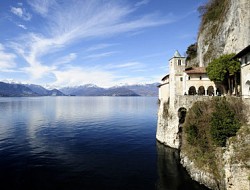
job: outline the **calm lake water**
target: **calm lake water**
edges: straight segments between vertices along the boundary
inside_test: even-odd
[[[206,189],[196,182],[192,181],[179,163],[179,156],[177,151],[157,143],[155,137],[157,121],[157,98],[131,97],[38,97],[34,98],[0,98],[0,180],[1,188],[7,186],[3,189],[41,189],[46,190],[50,189],[89,190],[157,190]]]

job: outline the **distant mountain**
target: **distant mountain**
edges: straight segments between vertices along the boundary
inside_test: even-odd
[[[59,89],[62,92],[67,95],[84,96],[158,96],[158,90],[157,85],[158,87],[159,83],[155,83],[151,84],[147,84],[141,85],[143,84],[133,85],[124,85],[108,88],[102,88],[92,84],[83,85],[81,86],[71,87],[67,87]]]
[[[23,86],[25,86],[31,89],[32,91],[41,96],[65,96],[65,94],[58,90],[57,89],[49,90],[39,85],[31,84],[23,84]]]
[[[39,96],[38,94],[34,92],[29,88],[23,85],[19,84],[12,84],[1,82],[0,83],[0,96],[5,97],[14,97],[31,96]]]
[[[103,88],[99,87],[95,85],[89,84],[85,85],[84,85],[73,87],[68,87],[60,89],[59,90],[65,94],[67,95],[84,96],[102,96],[104,95],[106,90]]]
[[[60,91],[56,89],[52,89],[54,90],[48,90],[48,96],[65,96],[65,94]]]
[[[112,87],[114,88],[110,88],[106,89],[105,94],[104,92],[104,96],[139,96],[139,95],[135,93],[135,92],[124,87]]]
[[[116,88],[109,88],[105,89],[92,84],[89,84],[80,86],[72,87],[68,87],[60,89],[60,91],[67,95],[84,96],[138,96],[137,94],[130,90],[122,87]]]
[[[43,87],[39,85],[31,84],[23,84],[23,86],[25,86],[29,88],[34,92],[42,96],[48,96],[49,94],[49,90],[48,90]]]
[[[159,83],[148,84],[142,85],[143,84],[131,85],[125,85],[117,86],[109,88],[102,88],[92,84],[83,85],[74,87],[68,87],[57,90],[58,89],[49,90],[39,85],[31,84],[22,84],[10,83],[0,82],[0,96],[12,96],[10,97],[19,96],[62,96],[66,95],[79,96],[158,96],[158,90],[157,85],[159,85]]]
[[[5,97],[17,97],[36,96],[65,96],[63,93],[56,89],[50,90],[48,90],[41,86],[32,84],[22,84],[10,83],[0,82],[0,96]]]
[[[161,83],[154,83],[150,84],[145,84],[129,85],[123,86],[123,87],[135,92],[137,94],[141,96],[158,96],[158,88],[157,86]]]

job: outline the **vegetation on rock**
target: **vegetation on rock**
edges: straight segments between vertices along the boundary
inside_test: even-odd
[[[202,30],[205,26],[206,24],[211,22],[215,23],[217,21],[221,21],[225,18],[225,14],[227,10],[229,4],[229,0],[209,0],[205,5],[201,5],[198,9],[199,12],[202,19],[200,30]],[[214,27],[214,29],[218,28],[219,27]]]
[[[236,114],[230,103],[223,98],[222,100],[217,100],[216,102],[214,111],[212,113],[211,119],[209,125],[210,123],[210,131],[213,142],[218,146],[224,146],[226,145],[226,141],[229,137],[237,135],[236,134],[236,133],[239,129],[241,124],[239,120],[236,116]]]
[[[225,146],[228,138],[234,136],[242,125],[246,122],[246,119],[243,112],[244,108],[244,105],[241,99],[229,97],[229,98],[214,97],[208,101],[197,102],[188,110],[184,125],[183,124],[184,132],[182,142],[182,151],[192,160],[193,160],[196,166],[210,172],[219,180],[222,176],[219,166],[219,163],[216,162],[218,155],[220,155],[220,150],[218,153],[218,148]]]
[[[197,57],[197,43],[193,43],[195,44],[192,44],[188,47],[186,51],[187,56],[186,60],[187,58],[187,61],[189,61]]]
[[[249,143],[250,135],[250,125],[243,125],[237,133],[237,138],[236,136],[229,139],[229,143],[234,145],[231,147],[233,147],[235,153],[232,157],[231,162],[234,164],[243,163],[246,167],[250,169],[250,147]]]
[[[221,26],[223,25],[224,21],[227,17],[227,13],[230,7],[230,0],[208,0],[206,4],[203,5],[198,8],[199,14],[200,12],[201,21],[199,29],[199,37],[200,35],[204,36],[204,44],[206,48],[202,50],[204,51],[204,55],[203,59],[206,66],[213,58],[219,57],[217,56],[222,53],[220,49],[219,49],[216,41],[217,41],[219,34],[221,30]]]
[[[228,89],[230,94],[231,94],[233,90],[233,87],[237,87],[238,83],[237,75],[238,76],[239,75],[240,67],[240,62],[236,60],[232,59],[235,54],[225,54],[227,55],[223,55],[209,63],[207,68],[206,69],[208,76],[210,80],[216,82],[214,83],[220,84],[223,86],[225,91],[228,91]]]

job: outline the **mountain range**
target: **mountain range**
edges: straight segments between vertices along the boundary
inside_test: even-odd
[[[24,84],[8,83],[0,82],[0,96],[3,97],[17,97],[36,96],[64,96],[64,94],[58,90],[57,89],[49,90],[41,86],[32,84]]]
[[[158,96],[158,87],[159,83],[146,84],[142,85],[141,84],[133,85],[127,85],[117,86],[109,88],[104,88],[91,84],[84,85],[72,87],[65,87],[60,89],[56,89],[50,90],[43,87],[39,85],[33,84],[24,84],[10,83],[0,82],[0,96],[5,97],[15,97],[38,96]]]

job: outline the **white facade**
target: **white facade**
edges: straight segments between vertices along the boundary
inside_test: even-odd
[[[241,85],[242,97],[245,98],[250,98],[250,53],[249,51],[246,55],[242,56],[241,61]]]
[[[169,74],[165,76],[162,80],[162,84],[160,85],[159,86],[159,99],[162,100],[167,100],[174,101],[176,96],[181,95],[213,95],[220,94],[219,90],[217,89],[216,88],[214,82],[210,81],[205,71],[205,67],[199,67],[186,69],[186,58],[181,56],[178,51],[176,51],[173,57],[169,61]],[[173,101],[169,104],[174,103]]]
[[[162,84],[158,86],[159,88],[159,99],[163,99],[169,97],[170,94],[169,93],[170,88],[169,87],[169,75],[166,75],[162,80]]]
[[[247,98],[250,99],[250,45],[249,45],[241,51],[236,55],[235,54],[234,58],[239,58],[239,59],[241,63],[241,72],[240,70],[241,76],[241,95],[243,98]]]

